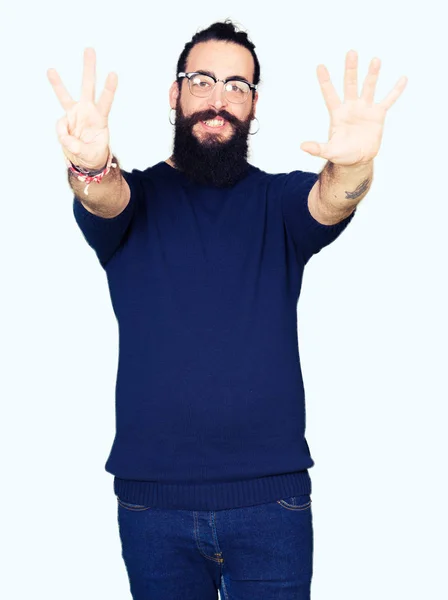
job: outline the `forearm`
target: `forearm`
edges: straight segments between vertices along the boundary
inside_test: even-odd
[[[113,162],[118,165],[114,168],[112,166],[109,172],[99,183],[92,181],[88,188],[88,196],[84,192],[87,183],[78,180],[75,174],[68,170],[68,180],[73,192],[87,210],[99,216],[106,218],[110,218],[114,217],[124,210],[130,197],[130,192],[129,187],[121,172],[118,162],[114,156]]]
[[[331,224],[339,222],[351,214],[358,204],[366,195],[370,189],[373,178],[373,160],[368,163],[359,165],[348,166],[343,166],[328,162],[319,175],[318,186],[318,192],[315,197],[315,211],[320,216],[320,220],[324,220],[327,224]]]

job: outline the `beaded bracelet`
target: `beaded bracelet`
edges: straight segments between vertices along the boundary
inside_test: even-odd
[[[118,163],[112,163],[113,157],[112,151],[109,148],[109,155],[105,168],[95,171],[89,171],[81,167],[75,165],[65,156],[65,161],[67,166],[72,173],[76,175],[79,181],[88,182],[84,190],[84,194],[88,196],[88,188],[91,182],[94,181],[100,183],[104,176],[108,174],[111,167],[116,168]]]

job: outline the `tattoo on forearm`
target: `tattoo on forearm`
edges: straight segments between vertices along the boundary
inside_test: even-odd
[[[356,199],[364,193],[368,188],[370,184],[370,179],[367,178],[358,186],[354,192],[345,192],[346,194],[346,199]]]

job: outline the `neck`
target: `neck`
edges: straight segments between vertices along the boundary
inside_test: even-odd
[[[169,157],[169,158],[164,161],[169,165],[174,168],[176,168],[174,161],[172,160],[172,156]]]

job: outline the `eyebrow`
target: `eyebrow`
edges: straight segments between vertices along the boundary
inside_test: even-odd
[[[226,78],[225,78],[227,81],[232,80],[244,81],[245,82],[250,83],[247,79],[241,76],[237,75],[233,75]],[[197,71],[192,71],[201,74],[208,75],[214,77],[216,80],[216,76],[214,72],[205,70],[195,70]]]

